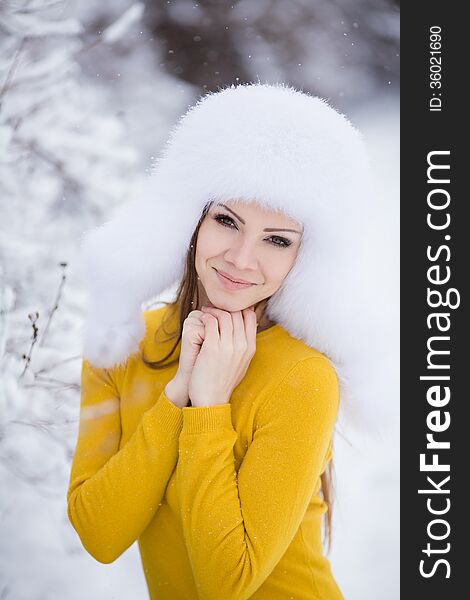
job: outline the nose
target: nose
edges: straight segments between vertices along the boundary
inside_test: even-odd
[[[242,278],[243,271],[254,270],[258,269],[258,258],[254,247],[254,243],[247,239],[243,239],[233,243],[225,252],[224,258],[229,264],[230,262]]]

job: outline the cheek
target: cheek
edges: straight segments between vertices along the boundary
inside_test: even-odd
[[[203,224],[200,229],[198,235],[196,249],[196,260],[202,260],[206,258],[211,255],[211,237],[207,231],[207,227]]]
[[[272,286],[280,286],[283,281],[291,269],[295,261],[296,253],[286,252],[281,252],[280,250],[273,254],[265,262],[265,266],[264,271],[266,279]]]
[[[214,227],[210,221],[205,221],[200,227],[197,240],[196,251],[196,263],[200,264],[202,262],[212,257],[217,256],[223,251],[224,245],[224,236],[219,233]]]
[[[266,279],[271,285],[280,286],[288,274],[294,262],[291,257],[281,256],[273,256],[270,261],[266,261],[264,271]]]

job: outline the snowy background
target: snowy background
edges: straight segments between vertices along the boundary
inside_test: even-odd
[[[399,234],[398,186],[399,182],[399,4],[390,0],[267,0],[228,2],[175,0],[135,3],[126,0],[76,1],[36,0],[1,0],[0,13],[0,600],[144,599],[148,597],[136,543],[112,565],[99,564],[85,552],[66,515],[66,492],[78,427],[81,333],[86,295],[74,262],[81,232],[106,220],[114,209],[134,193],[179,115],[202,93],[231,83],[283,81],[326,98],[364,132],[375,167],[378,191],[388,229],[384,244],[387,249],[387,283],[396,308],[384,317],[396,322],[397,338],[388,341],[397,356],[393,374],[398,370]],[[399,403],[398,376],[387,382],[387,397],[394,402],[389,436],[361,447],[338,435],[335,440],[336,497],[333,522],[332,570],[347,600],[396,600],[399,596]]]

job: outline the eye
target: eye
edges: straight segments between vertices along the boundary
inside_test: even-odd
[[[219,213],[213,217],[213,218],[222,225],[229,228],[233,228],[232,225],[236,228],[235,222],[232,218],[225,214]]]
[[[226,214],[218,213],[213,216],[214,220],[221,224],[223,226],[232,229],[238,229],[235,222],[233,218]],[[277,247],[289,247],[292,243],[292,241],[286,238],[279,236],[269,236],[267,239],[270,244]]]
[[[291,241],[286,238],[282,238],[277,235],[272,235],[271,238],[273,240],[280,240],[280,243],[276,243],[272,242],[274,246],[279,246],[282,248],[288,248],[292,243]]]

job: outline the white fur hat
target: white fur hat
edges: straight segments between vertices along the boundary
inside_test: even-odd
[[[181,118],[151,176],[147,178],[139,197],[121,207],[112,220],[84,234],[81,250],[81,267],[88,284],[90,299],[84,333],[84,356],[94,365],[107,368],[123,362],[136,351],[145,333],[141,303],[158,295],[181,279],[191,236],[207,201],[240,198],[257,201],[265,207],[281,211],[304,224],[304,234],[296,262],[278,291],[269,300],[266,314],[293,335],[328,356],[336,369],[341,387],[339,422],[368,433],[383,427],[382,392],[387,380],[387,359],[383,341],[386,336],[382,312],[383,298],[374,278],[370,229],[376,225],[370,219],[375,207],[368,161],[362,137],[346,118],[323,100],[285,85],[250,84],[229,87],[204,96]]]

